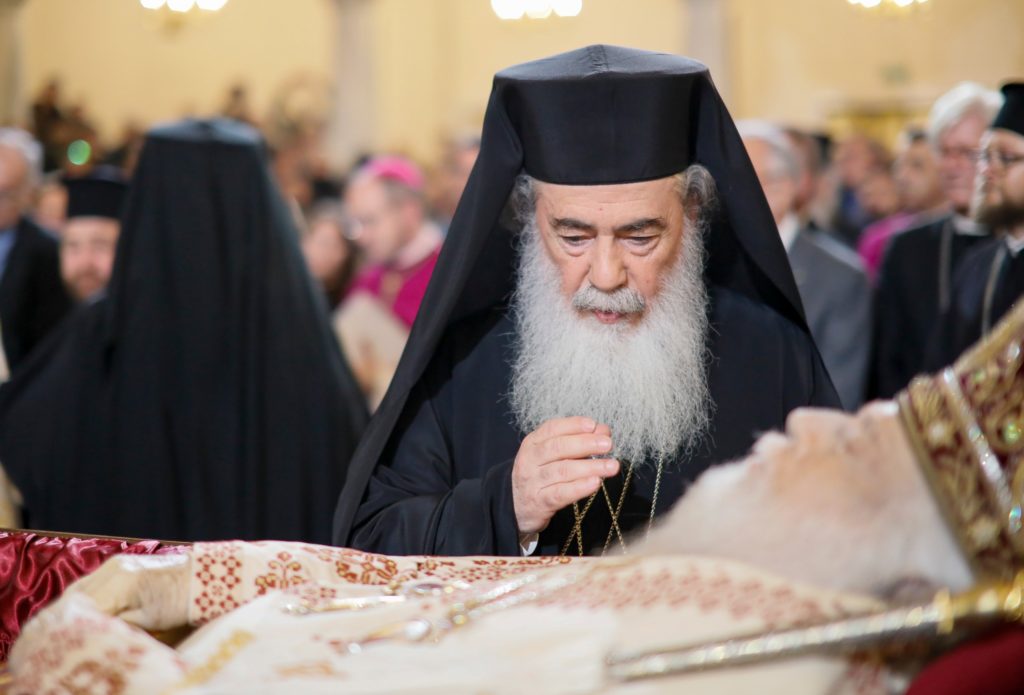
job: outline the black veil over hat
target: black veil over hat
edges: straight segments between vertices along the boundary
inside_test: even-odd
[[[351,453],[366,422],[365,405],[329,327],[326,307],[306,269],[290,214],[270,178],[263,141],[254,129],[232,121],[189,121],[153,129],[147,136],[125,208],[115,265],[107,296],[81,309],[0,392],[0,460],[24,495],[30,524],[58,530],[176,539],[273,538],[324,542],[329,538],[330,520]]]
[[[516,253],[511,234],[498,223],[517,176],[524,171],[537,179],[556,184],[591,185],[645,181],[671,176],[696,163],[708,168],[717,183],[721,207],[710,223],[706,241],[708,251],[707,280],[731,289],[773,309],[807,333],[802,306],[782,243],[760,186],[739,135],[704,65],[687,58],[599,44],[510,68],[496,74],[485,117],[479,156],[461,199],[398,370],[353,459],[335,519],[335,543],[344,544],[349,537],[355,513],[377,461],[388,444],[412,388],[417,384],[447,330],[460,320],[506,302],[514,286]]]

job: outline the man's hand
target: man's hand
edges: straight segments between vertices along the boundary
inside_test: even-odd
[[[583,417],[570,417],[550,420],[544,423],[524,439],[517,454],[511,474],[514,507],[519,531],[523,534],[540,533],[556,512],[574,502],[587,497],[598,490],[602,479],[619,473],[619,462],[613,459],[595,459],[591,457],[607,454],[612,448],[610,427]]]
[[[71,584],[63,596],[87,595],[100,611],[148,630],[164,630],[188,624],[189,590],[191,574],[191,556],[187,553],[163,555],[140,555],[124,554],[111,557],[95,571]]]

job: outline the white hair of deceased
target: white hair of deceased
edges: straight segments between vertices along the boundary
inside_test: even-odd
[[[7,127],[0,127],[0,147],[10,149],[18,153],[26,164],[27,177],[26,182],[32,189],[38,186],[42,178],[43,154],[42,146],[26,131],[19,128]]]
[[[637,466],[667,463],[696,446],[705,434],[713,406],[707,384],[707,294],[703,278],[704,261],[703,228],[715,198],[714,180],[705,168],[696,164],[674,177],[686,215],[679,258],[667,269],[655,298],[649,299],[627,286],[607,293],[587,284],[569,301],[562,292],[559,271],[545,249],[536,218],[534,181],[525,175],[518,177],[511,201],[520,233],[520,252],[516,290],[511,304],[518,337],[508,402],[522,431],[530,432],[549,419],[582,415],[611,426],[614,456]],[[578,311],[596,310],[644,314],[638,323],[605,325]]]
[[[937,99],[930,110],[927,127],[928,136],[934,147],[945,131],[972,115],[977,115],[988,125],[993,121],[1003,103],[1003,97],[998,91],[992,90],[974,82],[965,81],[960,83]]]

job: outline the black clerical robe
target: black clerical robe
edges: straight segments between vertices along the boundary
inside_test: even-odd
[[[520,554],[510,479],[513,462],[524,434],[515,426],[507,400],[515,331],[505,309],[496,309],[465,320],[453,328],[412,393],[389,443],[373,473],[354,520],[348,545],[383,553],[461,555]],[[710,431],[695,454],[671,462],[664,470],[656,511],[663,514],[682,495],[686,486],[711,465],[743,456],[759,433],[784,426],[786,415],[797,406],[841,406],[809,336],[777,313],[731,290],[718,288],[711,291],[709,386],[714,403]],[[649,518],[655,478],[653,466],[640,467],[627,495],[619,521],[624,532],[643,528]],[[584,547],[591,552],[603,549],[610,526],[608,504],[599,496],[583,522]],[[556,554],[562,550],[574,524],[571,507],[557,514],[540,538],[537,553]],[[623,475],[608,481],[609,497],[617,503]]]
[[[0,279],[0,329],[2,333],[4,353],[11,371],[18,367],[30,353],[71,309],[72,303],[60,276],[57,239],[26,218],[22,218],[15,230],[16,237]]]
[[[1003,238],[990,238],[987,243],[976,247],[965,257],[954,279],[950,307],[939,319],[931,339],[925,362],[926,370],[935,371],[953,363],[960,355],[990,331],[1024,293],[1024,253],[1012,253]]]
[[[0,389],[0,463],[22,493],[33,524],[50,530],[176,540],[273,539],[327,542],[334,503],[343,483],[348,461],[366,422],[365,404],[330,329],[326,308],[303,260],[290,213],[272,180],[262,137],[252,128],[225,120],[188,120],[155,128],[147,135],[123,218],[115,263],[106,296],[78,308]]]
[[[949,303],[953,276],[967,253],[975,246],[989,239],[988,235],[957,233],[952,216],[946,216],[927,224],[907,231],[894,237],[890,242],[879,273],[875,312],[875,347],[869,397],[890,398],[907,385],[914,376],[925,370],[928,342],[938,319]]]

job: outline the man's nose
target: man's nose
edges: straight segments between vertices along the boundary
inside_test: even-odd
[[[810,435],[816,435],[826,437],[831,433],[836,432],[848,422],[852,420],[852,416],[840,411],[834,411],[821,408],[808,407],[793,409],[786,418],[785,430],[791,436],[798,437]]]
[[[623,261],[620,249],[614,238],[598,237],[595,244],[589,276],[590,283],[599,290],[610,292],[627,284],[626,267]]]
[[[999,172],[999,168],[994,166],[993,157],[980,157],[976,165],[975,172],[976,177],[986,181],[994,179]]]

